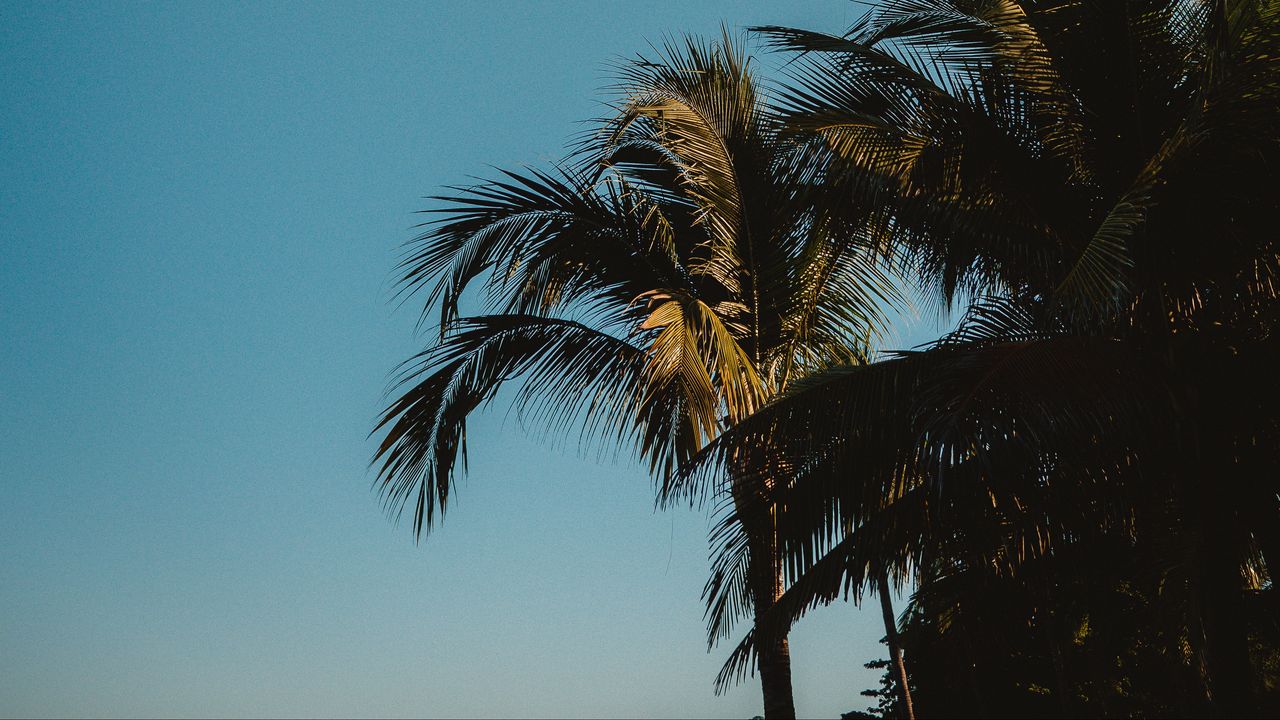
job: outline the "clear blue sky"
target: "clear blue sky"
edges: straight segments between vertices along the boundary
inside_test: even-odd
[[[389,370],[425,341],[413,336],[414,313],[389,304],[391,269],[427,194],[495,166],[547,163],[602,105],[609,63],[667,35],[770,22],[842,30],[861,10],[840,0],[810,2],[604,2],[359,4],[2,3],[0,12],[0,716],[751,716],[761,710],[754,683],[717,699],[711,681],[728,648],[706,653],[700,594],[707,570],[706,517],[694,511],[655,513],[649,481],[637,465],[597,462],[529,440],[499,408],[472,425],[470,471],[442,528],[420,546],[384,517],[369,482],[370,430]],[[793,634],[797,707],[802,716],[832,716],[867,704],[857,693],[877,681],[861,664],[881,654],[878,614],[841,605],[812,615]]]

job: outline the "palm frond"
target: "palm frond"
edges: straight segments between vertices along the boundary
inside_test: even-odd
[[[504,172],[505,179],[459,189],[456,195],[436,198],[448,205],[432,211],[445,217],[427,224],[423,233],[413,240],[400,266],[402,295],[430,287],[423,311],[439,306],[441,330],[458,316],[458,302],[469,285],[478,278],[487,277],[491,294],[506,311],[526,313],[546,310],[577,301],[622,296],[622,306],[639,292],[655,285],[681,287],[683,273],[655,237],[658,232],[651,207],[643,207],[624,188],[598,183],[596,174],[562,167],[555,174],[534,170],[524,174]]]
[[[535,393],[550,404],[544,418],[554,422],[586,421],[599,428],[603,417],[609,421],[602,429],[613,441],[636,432],[644,437],[642,452],[656,461],[675,451],[683,435],[667,429],[678,424],[679,408],[671,406],[669,397],[651,396],[641,402],[634,393],[644,367],[644,352],[630,343],[573,321],[542,316],[498,315],[465,318],[452,324],[441,343],[404,363],[391,390],[399,396],[387,407],[373,433],[386,430],[373,461],[378,468],[376,481],[388,510],[397,516],[409,505],[414,507],[413,526],[416,536],[429,531],[437,513],[445,511],[459,461],[466,463],[466,421],[471,412],[494,397],[506,382],[525,376],[525,393]],[[647,424],[655,419],[664,431],[654,432]]]

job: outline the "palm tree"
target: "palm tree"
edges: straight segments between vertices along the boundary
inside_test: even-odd
[[[1202,669],[1206,696],[1223,712],[1249,712],[1252,673],[1241,609],[1246,594],[1264,588],[1280,556],[1280,416],[1273,370],[1280,358],[1280,252],[1271,223],[1280,205],[1280,4],[1258,0],[1084,2],[887,0],[841,37],[783,28],[763,28],[776,46],[800,52],[784,102],[791,132],[824,142],[826,186],[862,211],[870,197],[883,203],[871,226],[884,229],[944,304],[983,295],[960,329],[927,349],[811,377],[712,443],[689,473],[693,477],[730,474],[765,437],[774,461],[794,468],[793,481],[768,495],[792,585],[735,651],[723,679],[745,666],[755,644],[790,626],[809,606],[861,591],[883,573],[914,573],[922,590],[964,568],[987,568],[1011,578],[1086,541],[1121,538],[1162,574],[1162,603],[1178,607],[1192,666]],[[722,527],[717,573],[736,572],[738,522],[732,512]]]
[[[768,112],[741,47],[727,36],[718,44],[689,40],[680,48],[668,46],[657,61],[639,60],[622,67],[620,111],[554,172],[513,173],[444,198],[443,218],[427,226],[402,263],[404,292],[428,291],[424,312],[440,311],[440,341],[406,364],[378,429],[386,432],[377,454],[382,494],[395,512],[413,504],[415,532],[422,534],[445,508],[460,453],[465,457],[465,419],[509,381],[521,379],[514,401],[527,420],[561,431],[578,424],[587,439],[632,447],[647,462],[664,502],[705,497],[706,488],[674,484],[677,468],[717,435],[804,375],[826,366],[862,363],[894,294],[876,264],[876,248],[812,204],[815,177],[804,161],[806,148],[783,143],[775,114]],[[726,603],[737,612],[765,612],[781,592],[779,559],[768,508],[746,517],[743,571]],[[759,664],[766,717],[795,717],[785,632],[761,648]],[[765,464],[739,471],[737,481],[718,490],[744,509],[782,482],[779,467]],[[467,289],[479,286],[488,314],[464,316],[459,307]]]
[[[882,572],[879,576],[876,591],[880,599],[883,619],[886,631],[885,641],[890,653],[890,660],[898,695],[898,702],[900,703],[905,720],[915,720],[915,716],[908,675],[903,658],[897,630],[896,618],[893,609],[890,586],[887,574]]]

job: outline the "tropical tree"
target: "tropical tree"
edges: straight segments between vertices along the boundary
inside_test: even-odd
[[[377,431],[386,431],[376,457],[383,497],[395,513],[412,505],[415,533],[424,533],[446,506],[459,457],[464,457],[467,417],[512,380],[522,419],[559,432],[580,426],[584,439],[632,448],[646,462],[666,503],[701,496],[673,483],[678,468],[713,438],[801,378],[823,367],[862,363],[894,298],[891,285],[876,263],[877,249],[849,221],[814,206],[816,178],[803,146],[784,142],[776,116],[767,110],[742,47],[727,37],[715,44],[692,40],[622,67],[619,111],[554,171],[512,173],[443,198],[442,214],[412,244],[401,266],[403,292],[427,292],[424,313],[439,312],[440,341],[405,364]],[[784,482],[783,467],[766,463],[750,468],[739,463],[735,482],[717,489],[726,502],[743,508],[745,559],[723,602],[736,613],[765,612],[781,592],[781,572],[769,508],[750,514],[770,488]],[[777,633],[759,651],[766,717],[794,717],[786,633]],[[485,306],[485,314],[463,315],[464,296]]]
[[[983,597],[957,578],[1015,578],[1022,588],[1038,575],[1040,606],[1049,608],[1073,583],[1033,567],[1072,568],[1061,560],[1081,547],[1118,543],[1155,576],[1162,616],[1171,617],[1165,645],[1202,679],[1202,698],[1224,712],[1253,712],[1256,673],[1250,657],[1247,599],[1272,592],[1270,569],[1280,562],[1280,387],[1272,376],[1280,355],[1280,254],[1271,220],[1280,208],[1280,5],[1267,1],[885,0],[843,36],[764,27],[775,46],[799,53],[782,103],[791,133],[826,146],[820,162],[825,187],[862,213],[872,199],[883,211],[868,219],[912,265],[941,304],[981,296],[960,328],[927,349],[811,376],[713,442],[686,473],[691,483],[734,473],[753,452],[795,470],[767,495],[791,585],[737,648],[720,679],[738,678],[757,645],[787,628],[811,606],[863,591],[883,574],[916,580],[918,610],[945,585],[967,613]],[[743,522],[733,508],[718,533],[717,574],[738,573]]]

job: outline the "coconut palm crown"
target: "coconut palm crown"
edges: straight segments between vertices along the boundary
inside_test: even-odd
[[[438,199],[444,204],[410,246],[401,266],[403,293],[424,293],[424,321],[438,315],[439,341],[403,365],[393,389],[395,397],[375,431],[385,433],[376,456],[379,489],[392,513],[412,507],[414,533],[425,534],[446,507],[460,460],[465,462],[467,417],[511,381],[513,402],[525,424],[560,432],[577,427],[585,440],[633,450],[649,467],[663,501],[699,497],[674,482],[679,467],[719,434],[800,378],[821,368],[862,363],[895,297],[869,238],[846,219],[814,205],[816,179],[803,147],[784,142],[776,115],[768,111],[740,45],[727,36],[717,44],[693,40],[665,47],[657,61],[641,59],[621,66],[619,110],[554,170],[513,172]],[[750,535],[756,558],[746,564],[755,589],[733,600],[741,611],[770,604],[780,590],[771,528],[753,525]],[[787,648],[783,637],[760,654],[767,717],[793,716]],[[739,499],[764,491],[759,479],[720,490]],[[482,312],[463,312],[473,302]]]

